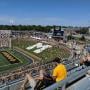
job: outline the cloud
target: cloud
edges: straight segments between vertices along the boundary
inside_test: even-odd
[[[0,24],[11,24],[11,19],[14,23],[15,19],[14,17],[6,16],[0,16]]]
[[[73,20],[65,19],[57,17],[38,17],[40,18],[36,17],[38,18],[34,17],[36,18],[32,17],[34,18],[26,17],[21,18],[23,17],[16,17],[12,16],[14,17],[10,16],[0,16],[0,24],[8,24],[9,25],[14,24],[19,25],[17,24],[28,25],[61,25],[70,26],[68,25],[75,26],[88,26],[89,24],[89,19],[88,21],[86,20]]]
[[[22,20],[20,19],[21,20],[17,22],[21,22],[21,21],[25,24],[37,24],[46,25],[50,25],[51,24],[52,25],[56,23],[57,24],[60,22],[64,21],[63,20],[59,18],[53,17],[44,17],[40,18],[23,18]]]
[[[16,17],[4,16],[0,16],[0,24],[11,24],[12,20],[13,22],[13,24],[39,24],[43,25],[48,24],[46,25],[51,24],[53,24],[58,23],[62,21],[62,19],[54,17],[47,17],[35,18],[37,17],[33,18],[28,18],[30,17],[26,18],[27,17],[24,18],[20,17]]]

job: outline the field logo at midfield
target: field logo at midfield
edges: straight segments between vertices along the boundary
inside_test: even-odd
[[[52,47],[51,45],[44,45],[41,43],[37,43],[37,44],[30,46],[25,49],[30,50],[31,50],[36,48],[37,49],[32,52],[36,53],[40,53],[45,50]]]

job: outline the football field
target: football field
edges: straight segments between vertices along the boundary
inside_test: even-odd
[[[6,58],[0,53],[0,67],[2,67],[10,64]]]
[[[14,50],[6,50],[6,51],[0,51],[0,72],[3,72],[7,70],[12,70],[24,65],[26,65],[30,63],[32,63],[32,60],[29,59],[28,57],[24,56],[24,55]],[[1,53],[4,52],[5,54],[5,55]],[[6,56],[5,56],[6,55]]]

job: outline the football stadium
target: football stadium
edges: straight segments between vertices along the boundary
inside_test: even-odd
[[[90,0],[0,0],[0,90],[90,90]]]
[[[66,38],[65,31],[60,29],[61,30],[57,30],[57,28],[54,28],[54,30],[52,34],[52,36],[48,33],[33,31],[24,30],[26,31],[18,30],[0,30],[0,90],[22,90],[22,85],[23,85],[26,74],[27,73],[29,73],[34,77],[38,76],[41,68],[46,70],[47,73],[52,74],[53,70],[56,66],[56,63],[52,61],[57,57],[61,59],[60,62],[65,65],[67,72],[67,78],[57,83],[55,83],[47,87],[44,84],[43,87],[42,86],[40,90],[89,90],[90,88],[90,79],[89,74],[87,74],[90,69],[90,66],[81,65],[81,61],[80,60],[83,54],[89,54],[90,47],[89,42],[86,46],[86,43],[75,39],[73,41],[73,39],[66,42]],[[30,85],[27,83],[25,86],[25,90],[32,90]],[[83,83],[86,82],[85,84]]]

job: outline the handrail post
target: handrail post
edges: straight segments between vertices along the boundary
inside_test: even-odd
[[[61,89],[61,90],[65,90],[66,85],[64,84]]]

